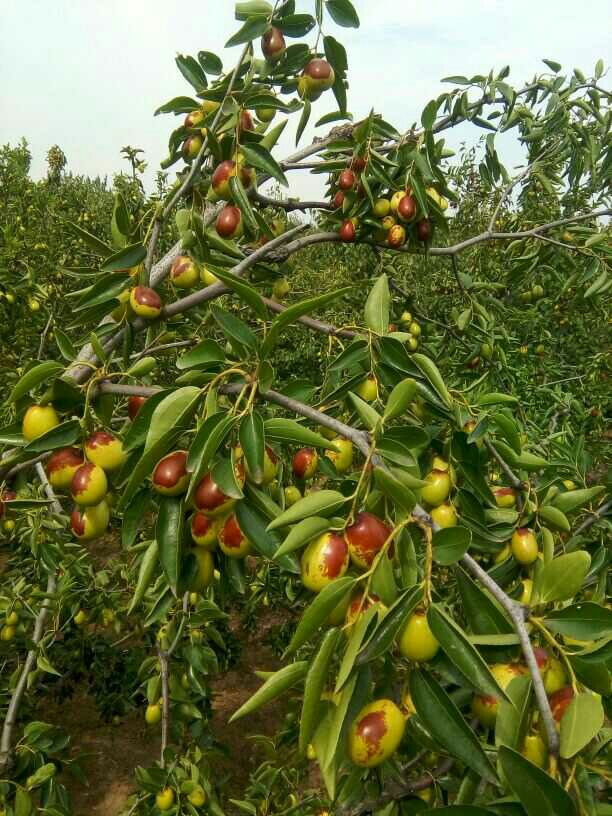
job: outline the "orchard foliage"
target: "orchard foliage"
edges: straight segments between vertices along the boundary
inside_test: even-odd
[[[315,0],[311,13],[297,13],[294,2],[249,1],[236,4],[237,31],[225,45],[239,56],[231,68],[209,50],[175,59],[190,91],[161,105],[157,113],[179,115],[162,168],[179,165],[176,181],[151,201],[116,190],[106,232],[54,223],[57,242],[76,232],[91,252],[82,289],[71,293],[72,323],[52,322],[62,358],[30,363],[5,396],[9,421],[2,431],[0,513],[16,559],[2,595],[2,640],[24,653],[7,685],[0,762],[8,775],[0,790],[8,814],[71,812],[63,778],[67,742],[55,728],[20,716],[19,708],[55,668],[57,631],[138,630],[146,652],[131,679],[148,727],[160,734],[160,763],[135,770],[138,789],[127,806],[128,813],[409,814],[431,809],[459,816],[484,813],[604,814],[609,753],[610,665],[609,553],[604,544],[609,504],[602,452],[589,449],[601,429],[599,408],[588,388],[605,371],[602,356],[571,359],[582,383],[567,397],[548,376],[564,365],[542,361],[531,383],[520,360],[523,346],[538,361],[562,331],[553,322],[567,295],[601,327],[609,287],[610,98],[599,62],[591,78],[546,59],[546,72],[515,88],[508,68],[472,77],[453,76],[413,123],[392,124],[375,111],[357,123],[348,110],[349,59],[336,29],[360,24],[351,0]],[[273,592],[300,612],[283,645],[282,668],[259,672],[261,687],[231,716],[234,722],[279,699],[290,711],[274,742],[275,757],[259,769],[247,791],[225,790],[216,772],[208,680],[230,662],[227,612],[238,605],[249,613]],[[291,118],[299,144],[323,94],[334,95],[339,110],[316,119],[316,127],[338,122],[329,134],[281,159],[276,144]],[[483,132],[482,157],[453,157],[443,133],[466,122]],[[284,190],[299,169],[324,175],[325,199],[304,203]],[[89,565],[109,528],[120,537],[125,558],[99,572]],[[514,176],[502,164],[495,137],[510,130],[524,151],[524,167]],[[285,304],[293,278],[303,281],[301,296]],[[49,183],[56,183],[61,156],[54,154]],[[281,192],[266,195],[260,185],[273,179]],[[316,761],[318,787],[305,777]],[[292,213],[313,211],[312,224]]]

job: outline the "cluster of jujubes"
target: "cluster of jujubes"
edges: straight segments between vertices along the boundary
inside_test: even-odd
[[[330,183],[331,207],[345,216],[339,226],[339,236],[343,242],[351,243],[359,237],[396,250],[410,242],[415,246],[427,246],[433,237],[434,224],[419,202],[414,190],[409,186],[394,190],[378,189],[374,198],[370,179],[367,190],[361,178],[368,168],[368,152],[362,155],[355,155],[347,162],[347,167],[331,178]],[[445,213],[449,201],[432,186],[425,189],[428,207],[436,207],[439,214]]]

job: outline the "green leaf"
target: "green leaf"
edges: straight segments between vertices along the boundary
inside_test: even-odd
[[[266,439],[286,443],[294,443],[300,445],[311,447],[318,447],[333,450],[335,449],[334,442],[327,439],[320,434],[311,430],[295,420],[282,418],[272,418],[265,421],[264,426]]]
[[[170,429],[179,430],[186,430],[189,424],[194,417],[201,394],[200,389],[193,386],[185,386],[172,391],[155,407],[151,419],[145,443],[145,453],[154,446]]]
[[[41,653],[39,653],[36,660],[37,666],[41,671],[61,677],[61,673],[56,670],[45,655]]]
[[[348,0],[326,0],[326,8],[333,20],[340,26],[358,28],[360,25],[359,17],[352,3]]]
[[[85,244],[97,254],[106,258],[112,254],[112,249],[105,243],[94,235],[85,230],[77,224],[72,222],[68,222],[68,226],[75,232],[77,236],[83,240]]]
[[[368,403],[351,391],[348,394],[349,399],[357,413],[361,422],[363,423],[368,430],[373,430],[381,423],[382,419],[381,415]]]
[[[493,676],[487,664],[462,630],[439,604],[434,604],[429,607],[427,614],[427,619],[432,632],[449,659],[476,690],[499,699],[503,699],[505,694]]]
[[[538,508],[538,517],[552,528],[565,532],[569,532],[571,528],[570,527],[569,521],[563,512],[556,507],[549,505],[543,505]]]
[[[372,621],[379,613],[378,605],[375,604],[366,609],[363,609],[350,629],[348,633],[348,642],[336,677],[335,692],[338,693],[343,687],[349,678],[353,669],[359,651]]]
[[[519,428],[516,422],[505,414],[498,411],[491,417],[498,427],[498,431],[509,444],[517,456],[521,454],[521,445]]]
[[[316,516],[311,516],[304,519],[292,527],[275,556],[276,558],[299,549],[307,544],[313,539],[329,529],[330,523],[329,519]]]
[[[61,363],[50,361],[37,364],[28,370],[20,377],[10,393],[7,402],[14,403],[42,383],[57,376],[63,371],[64,367]]]
[[[562,717],[560,725],[560,754],[562,758],[569,759],[579,752],[598,734],[604,723],[604,711],[601,699],[590,693],[582,693],[573,698]]]
[[[411,671],[409,681],[411,695],[417,712],[431,736],[451,754],[488,781],[497,784],[496,774],[475,734],[463,718],[458,708],[438,682],[425,669]]]
[[[542,61],[553,71],[557,73],[561,70],[562,66],[561,64],[555,61],[547,59],[543,59]]]
[[[320,764],[327,769],[333,764],[338,754],[338,745],[342,734],[346,732],[347,727],[365,703],[370,689],[371,677],[369,667],[364,667],[356,672],[345,686],[338,702],[333,712],[332,721],[324,757],[320,758]]]
[[[217,364],[222,363],[225,359],[225,353],[219,344],[215,341],[211,339],[205,339],[188,351],[180,356],[176,362],[176,366],[179,370],[183,370],[195,367],[208,367],[212,364]]]
[[[63,358],[71,363],[76,358],[77,350],[67,335],[60,329],[56,326],[54,326],[55,340],[59,350]]]
[[[562,601],[573,597],[581,588],[585,578],[589,571],[591,560],[589,553],[585,551],[578,551],[558,556],[543,567],[539,575],[538,584],[538,594],[540,603],[544,604],[553,601]]]
[[[378,278],[370,292],[366,301],[364,309],[364,317],[366,326],[372,331],[378,334],[386,334],[388,329],[389,322],[390,294],[387,275],[383,273]]]
[[[145,521],[152,497],[150,491],[146,488],[144,488],[136,494],[125,511],[123,517],[121,531],[121,542],[123,548],[128,549],[134,544],[138,531]]]
[[[346,576],[334,580],[322,589],[315,597],[309,606],[304,611],[286,651],[287,656],[292,654],[309,640],[327,620],[334,609],[352,590],[356,579]]]
[[[164,496],[159,499],[159,506],[155,534],[159,549],[159,558],[170,587],[175,597],[177,593],[177,585],[180,569],[184,518],[182,498],[168,497]]]
[[[43,453],[72,445],[80,440],[82,434],[80,424],[78,420],[69,420],[64,422],[42,435],[31,441],[23,447],[22,452],[27,455]]]
[[[522,804],[529,816],[576,816],[576,811],[574,803],[568,793],[543,770],[531,763],[515,750],[503,745],[499,747],[498,756],[503,772],[515,794]]]
[[[198,103],[194,98],[183,96],[178,96],[165,103],[155,110],[154,115],[169,113],[180,114],[186,114],[190,113],[198,108]]]
[[[357,665],[364,664],[380,657],[390,649],[403,626],[419,604],[422,598],[422,587],[414,586],[403,591],[378,625],[374,633],[360,651],[356,661]]]
[[[191,56],[178,54],[175,60],[176,65],[183,76],[192,86],[196,92],[200,92],[206,89],[208,84],[203,70],[199,63]]]
[[[277,556],[280,543],[277,534],[269,531],[266,526],[267,520],[264,516],[245,501],[241,501],[236,505],[235,512],[240,528],[259,553],[270,560],[274,560],[284,569],[295,574],[300,574],[300,567],[294,556],[290,555]]]
[[[300,118],[296,132],[296,138],[295,142],[296,146],[297,146],[311,115],[312,107],[310,100],[304,100],[303,105],[302,114]]]
[[[266,320],[268,316],[268,311],[258,291],[248,283],[220,267],[216,267],[214,271],[215,275],[241,298],[262,320]],[[232,190],[237,189],[236,185],[242,186],[237,177],[233,176],[230,183]],[[253,217],[251,232],[258,232],[258,227],[249,203],[249,209]],[[248,200],[245,195],[243,198],[248,205]],[[244,209],[241,207],[242,211],[244,215]]]
[[[248,234],[253,236],[257,234],[259,230],[258,224],[243,184],[237,175],[232,175],[230,179],[230,187],[232,198],[235,203],[240,209],[243,216],[245,228]],[[234,289],[236,285],[231,285],[229,281],[224,281]],[[235,280],[235,276],[230,276]],[[243,282],[243,286],[248,285]],[[261,300],[259,295],[256,296]],[[226,274],[231,275],[231,273]]]
[[[303,701],[300,720],[299,739],[299,751],[303,756],[307,753],[307,748],[316,729],[321,700],[321,694],[325,687],[330,666],[335,654],[341,634],[340,629],[332,628],[325,633],[318,651],[311,663],[306,676]]]
[[[75,312],[94,307],[114,299],[128,286],[132,279],[130,275],[125,273],[111,273],[104,276],[85,292],[85,294],[79,299],[78,304],[73,310]]]
[[[241,145],[241,152],[243,153],[248,164],[262,171],[276,180],[283,186],[288,187],[288,182],[286,177],[280,166],[270,152],[260,144],[253,143]]]
[[[192,474],[187,495],[187,501],[190,501],[200,479],[209,467],[215,454],[237,421],[236,417],[222,413],[217,413],[207,418],[198,430],[190,446],[187,463],[187,468]]]
[[[512,395],[494,392],[489,392],[479,395],[476,399],[476,403],[481,406],[486,406],[494,404],[514,404],[518,402],[518,398]]]
[[[421,116],[421,122],[425,130],[431,130],[436,119],[438,104],[436,100],[431,100],[424,109]]]
[[[262,36],[269,26],[267,17],[261,16],[254,16],[247,19],[243,26],[231,37],[224,43],[226,48],[249,42]]]
[[[264,475],[264,448],[265,444],[264,423],[260,414],[256,411],[252,411],[244,417],[239,428],[239,441],[244,454],[250,478],[257,484],[260,484]]]
[[[497,746],[502,745],[519,750],[523,743],[526,732],[529,726],[531,716],[532,690],[532,682],[529,676],[514,677],[506,688],[507,699],[500,700],[495,725],[495,742]]]
[[[387,401],[384,412],[384,420],[396,418],[403,414],[416,395],[416,383],[414,379],[410,378],[406,378],[398,383],[391,392]]]
[[[286,36],[294,38],[300,38],[305,36],[315,27],[316,23],[315,19],[310,14],[291,14],[275,20],[275,24]]]
[[[439,530],[434,533],[432,541],[433,547],[433,557],[436,563],[446,566],[453,564],[460,560],[467,551],[471,543],[472,535],[471,531],[465,527],[459,526]]]
[[[338,491],[325,489],[308,494],[282,513],[268,525],[268,529],[272,530],[298,522],[307,517],[316,515],[325,516],[331,516],[343,506],[348,499]]]
[[[126,247],[106,258],[101,267],[103,272],[115,272],[124,271],[141,263],[146,258],[146,249],[140,242]]]
[[[415,353],[411,355],[412,361],[416,364],[424,376],[432,386],[435,391],[447,407],[451,407],[452,403],[452,399],[447,389],[443,379],[436,365],[431,359],[420,353]]]
[[[612,610],[592,602],[582,602],[549,613],[545,619],[547,627],[553,631],[580,640],[595,640],[605,636],[612,632]]]
[[[138,412],[134,420],[132,421],[123,441],[124,451],[129,452],[144,445],[147,435],[153,414],[157,407],[168,395],[172,393],[170,390],[161,390],[147,399]]]
[[[574,490],[563,493],[559,493],[553,500],[552,505],[563,513],[568,513],[590,502],[605,490],[605,486],[600,485],[585,489]]]
[[[350,287],[345,287],[340,289],[307,299],[299,302],[287,308],[273,320],[268,333],[261,347],[261,359],[267,358],[275,345],[281,332],[300,317],[346,294],[350,291]]]
[[[257,337],[245,323],[231,314],[216,306],[211,306],[211,313],[216,321],[219,325],[230,341],[234,341],[238,344],[252,350],[256,348],[258,344]],[[242,351],[239,347],[237,350]]]
[[[143,556],[140,566],[134,594],[130,603],[127,614],[130,615],[137,607],[141,602],[151,582],[157,566],[159,558],[159,548],[157,540],[152,540],[149,545]]]
[[[230,718],[229,724],[252,713],[264,705],[283,694],[302,680],[306,674],[309,666],[308,661],[301,661],[282,668],[269,677],[266,681]]]
[[[202,69],[206,74],[215,75],[220,75],[223,71],[223,64],[220,58],[214,53],[207,51],[199,51],[197,57]]]
[[[411,512],[416,505],[416,497],[411,488],[406,485],[401,479],[388,469],[377,466],[374,469],[375,484],[381,491],[400,507],[407,512]]]

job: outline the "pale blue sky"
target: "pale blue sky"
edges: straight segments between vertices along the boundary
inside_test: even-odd
[[[218,51],[237,26],[231,0],[202,0],[177,3],[166,0],[0,0],[0,143],[15,142],[24,135],[32,145],[34,176],[44,173],[46,150],[56,142],[64,149],[72,172],[110,176],[124,166],[118,151],[126,144],[145,148],[150,179],[167,152],[167,137],[175,122],[172,116],[153,117],[154,108],[176,95],[190,94],[190,88],[174,66],[175,53],[195,54],[201,49]],[[353,0],[362,20],[361,30],[340,29],[327,18],[327,29],[345,44],[349,53],[349,108],[358,118],[373,107],[401,129],[419,118],[424,104],[441,91],[440,78],[447,75],[484,73],[509,63],[513,69],[509,80],[518,84],[543,68],[542,57],[553,58],[570,70],[576,65],[589,74],[598,58],[612,56],[609,0],[571,0],[391,0]],[[297,180],[295,173],[292,178],[300,194],[314,194],[321,181],[315,178]],[[312,121],[335,107],[331,92],[317,101]],[[291,152],[294,139],[287,129],[278,157]],[[238,47],[223,53],[224,64],[229,67],[239,51]],[[312,10],[314,0],[297,0],[301,10]],[[308,129],[301,144],[309,143],[314,132]],[[509,158],[518,161],[520,155],[510,152]]]

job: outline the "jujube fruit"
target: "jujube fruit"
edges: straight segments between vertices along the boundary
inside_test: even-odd
[[[353,523],[345,529],[345,536],[349,550],[351,561],[357,566],[364,569],[369,568],[377,555],[381,550],[391,534],[391,529],[377,516],[368,512],[360,512]]]
[[[162,307],[162,302],[160,296],[154,289],[144,286],[135,286],[130,293],[130,305],[134,313],[139,316],[148,319],[154,319],[160,316]]]
[[[104,431],[97,431],[89,436],[84,445],[85,455],[90,462],[101,467],[106,471],[111,472],[118,469],[125,463],[127,456],[124,450],[121,440],[115,436]]]
[[[191,474],[187,470],[187,462],[188,452],[180,450],[171,453],[162,458],[156,465],[152,475],[152,484],[155,491],[163,495],[172,496],[177,496],[185,492],[189,484]]]
[[[23,418],[22,425],[22,434],[26,442],[30,442],[48,432],[60,424],[59,418],[55,410],[52,405],[32,405],[27,410]]]
[[[406,658],[418,662],[430,661],[437,653],[440,645],[430,629],[425,610],[417,610],[410,617],[399,635],[399,647],[401,654]]]
[[[46,465],[46,471],[49,482],[55,490],[64,490],[69,488],[73,477],[76,471],[84,462],[84,456],[80,449],[73,447],[66,447],[55,451],[49,459]]]
[[[70,488],[72,497],[78,506],[91,506],[99,504],[106,495],[108,488],[108,484],[105,471],[101,467],[89,462],[78,468],[73,477]]]
[[[235,514],[231,514],[228,518],[218,532],[218,538],[219,546],[223,553],[231,558],[243,558],[247,556],[251,549],[251,544],[240,528]]]
[[[532,564],[536,561],[538,554],[538,546],[536,538],[533,532],[527,528],[519,528],[513,533],[511,541],[511,547],[512,553],[517,562],[524,565]]]
[[[381,699],[373,702],[361,709],[350,728],[348,736],[348,752],[353,763],[360,767],[376,767],[393,755],[399,746],[403,737],[405,726],[405,719],[399,707],[389,699]]]
[[[334,532],[329,531],[324,533],[307,546],[302,556],[301,563],[301,573],[304,586],[314,592],[318,592],[334,580],[344,575],[348,569],[349,559],[348,545],[342,536]]]

